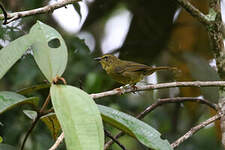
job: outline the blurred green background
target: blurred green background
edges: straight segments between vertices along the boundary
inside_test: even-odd
[[[68,47],[69,57],[67,68],[63,76],[67,81],[68,84],[79,87],[88,93],[96,93],[112,89],[121,86],[110,78],[93,59],[106,53],[112,53],[118,56],[122,59],[134,61],[154,66],[177,66],[182,72],[178,74],[165,71],[154,74],[143,81],[139,84],[159,83],[176,81],[213,80],[220,80],[215,70],[215,61],[213,58],[207,33],[203,26],[177,5],[174,0],[159,0],[155,1],[135,0],[87,0],[75,5],[76,11],[73,6],[68,6],[54,12],[46,14],[33,16],[20,19],[7,25],[1,25],[0,32],[0,46],[4,47],[11,41],[29,32],[30,27],[38,20],[39,20],[55,28],[63,37]],[[185,103],[183,104],[167,104],[158,108],[144,118],[144,120],[162,133],[162,137],[168,139],[171,143],[189,130],[193,126],[207,119],[215,113],[206,106],[192,103]],[[113,96],[97,99],[96,103],[106,105],[120,110],[124,112],[135,116],[159,98],[182,96],[201,96],[209,100],[213,103],[217,103],[218,95],[218,88],[172,88],[167,89],[127,94],[120,96]],[[17,91],[17,90],[46,82],[44,76],[42,75],[30,54],[25,54],[3,78],[0,82],[0,90],[5,91]],[[23,110],[30,108],[27,106],[20,106],[22,107],[12,109],[4,114],[0,115],[0,136],[3,137],[3,143],[18,146],[21,142],[27,130],[31,124],[31,120],[24,115]],[[217,122],[203,129],[179,146],[176,150],[218,150],[222,149],[220,142],[220,130]],[[44,123],[39,122],[26,144],[26,150],[44,150],[49,148],[54,142],[50,133]],[[49,0],[2,0],[2,2],[8,12],[22,11],[36,8],[44,6],[48,4]],[[123,136],[120,141],[129,150],[146,150],[148,149],[129,136]],[[204,13],[208,13],[208,4],[206,0],[190,1]],[[32,94],[40,97],[42,103],[49,92],[47,89],[32,93]],[[109,125],[105,125],[106,129],[110,131],[114,135],[119,131]],[[122,149],[115,144],[110,148],[113,150],[118,150]],[[61,149],[65,149],[65,145],[61,145]]]

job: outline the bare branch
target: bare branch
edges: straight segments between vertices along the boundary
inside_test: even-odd
[[[198,21],[206,26],[210,25],[210,21],[208,20],[206,15],[205,15],[199,10],[194,6],[187,0],[176,0],[178,4],[184,8],[188,13],[198,20]]]
[[[192,82],[179,82],[163,83],[151,85],[146,85],[138,86],[137,85],[135,89],[131,87],[132,88],[127,88],[122,92],[127,93],[139,91],[151,90],[158,89],[168,88],[179,87],[213,87],[225,87],[225,81],[196,81]],[[117,95],[121,94],[121,90],[118,90],[118,88],[110,91],[108,91],[99,93],[91,94],[89,95],[94,99],[95,99],[108,96]]]
[[[160,106],[164,104],[170,103],[174,103],[191,102],[195,102],[203,104],[205,104],[211,108],[215,110],[218,110],[217,105],[215,104],[210,103],[209,101],[201,98],[195,97],[177,97],[173,98],[166,98],[157,100],[157,101],[148,107],[136,117],[139,119],[142,119],[143,118],[150,112],[159,106]]]
[[[63,141],[64,137],[64,133],[63,131],[57,139],[53,146],[48,150],[56,150],[60,143]]]
[[[33,15],[42,14],[46,13],[51,12],[56,9],[60,8],[69,4],[71,4],[82,0],[62,0],[64,1],[59,1],[53,4],[48,5],[40,8],[24,11],[11,13],[7,13],[7,17],[8,21],[5,23],[9,23],[20,18],[29,16]],[[0,20],[3,20],[4,19],[4,15],[2,14],[0,14]]]
[[[206,126],[215,121],[221,117],[221,114],[218,114],[214,116],[205,121],[194,127],[190,129],[187,133],[171,144],[172,147],[175,148],[181,144],[183,142],[189,138],[199,130]]]
[[[141,119],[143,118],[149,113],[159,106],[164,105],[162,104],[173,103],[180,103],[189,101],[190,102],[195,102],[203,104],[205,104],[211,108],[215,110],[218,110],[217,105],[215,104],[210,103],[209,101],[201,98],[193,97],[176,97],[174,98],[170,98],[160,99],[158,100],[154,103],[148,107],[142,112],[136,116],[136,118]],[[111,140],[107,142],[104,147],[105,150],[112,145],[114,141],[112,140]],[[120,131],[114,138],[117,139],[125,134],[123,133],[125,132]]]

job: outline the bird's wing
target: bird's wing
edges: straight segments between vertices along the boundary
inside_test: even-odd
[[[115,68],[115,72],[120,73],[120,74],[126,72],[124,71],[130,72],[134,72],[145,71],[150,68],[150,67],[146,65],[133,62],[129,61],[125,61],[125,62],[116,67]]]

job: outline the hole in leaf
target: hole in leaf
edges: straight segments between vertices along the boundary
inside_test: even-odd
[[[61,44],[60,45],[60,40],[57,38],[55,38],[53,39],[48,42],[48,46],[51,48],[58,48]]]

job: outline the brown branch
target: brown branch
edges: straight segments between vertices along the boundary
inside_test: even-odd
[[[203,104],[205,104],[211,108],[215,110],[218,110],[218,108],[216,104],[213,104],[211,103],[207,100],[201,98],[193,97],[177,97],[173,98],[166,98],[157,100],[157,101],[148,107],[142,112],[136,116],[136,118],[141,119],[143,118],[149,113],[159,106],[163,105],[164,104],[170,103],[174,103],[191,102],[195,102]],[[105,150],[112,145],[114,141],[112,140],[109,141],[105,144],[104,149]],[[120,132],[113,138],[117,139],[125,134],[122,131]]]
[[[146,115],[159,106],[164,105],[162,104],[173,103],[177,103],[190,102],[194,102],[198,103],[205,104],[211,108],[215,110],[218,110],[218,108],[216,104],[213,104],[211,103],[207,100],[202,98],[194,97],[176,97],[174,98],[166,98],[157,100],[157,101],[148,107],[142,112],[138,115],[137,116],[136,118],[141,119],[145,117]]]
[[[163,83],[151,85],[146,85],[138,86],[137,85],[135,89],[131,87],[129,88],[124,89],[123,93],[127,93],[139,91],[151,90],[158,89],[168,88],[179,87],[213,87],[225,87],[225,81],[194,81],[192,82],[179,82]],[[89,95],[94,99],[95,99],[103,97],[115,95],[119,95],[121,94],[121,90],[118,90],[118,88],[110,91],[108,91],[99,93],[91,94]]]
[[[192,128],[184,135],[171,144],[172,148],[176,148],[178,146],[182,143],[189,138],[198,131],[204,127],[215,121],[221,117],[221,114],[218,114],[214,116],[203,122],[196,126]]]
[[[56,150],[60,143],[63,141],[64,137],[64,133],[63,131],[57,139],[55,143],[54,142],[54,146],[53,144],[51,148],[48,149],[51,150]]]
[[[187,12],[195,18],[201,23],[206,26],[209,26],[210,25],[210,21],[208,20],[206,15],[204,14],[194,6],[187,0],[176,0],[178,4],[184,8]]]
[[[46,13],[51,12],[56,9],[63,7],[69,4],[71,4],[82,0],[62,0],[64,1],[59,1],[53,4],[48,5],[40,8],[24,11],[11,13],[7,13],[7,19],[8,19],[7,23],[9,23],[20,18],[29,16],[33,15],[42,14]],[[0,20],[3,20],[4,19],[4,15],[2,14],[0,14]]]
[[[50,100],[50,93],[49,93],[46,99],[39,112],[41,115],[43,113],[48,104]]]

